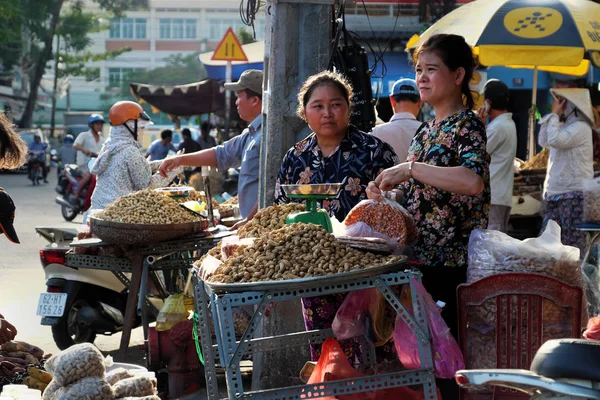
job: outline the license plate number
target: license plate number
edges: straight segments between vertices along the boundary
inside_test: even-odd
[[[40,296],[37,309],[37,315],[41,316],[60,317],[62,316],[64,312],[67,299],[67,293],[41,293]]]

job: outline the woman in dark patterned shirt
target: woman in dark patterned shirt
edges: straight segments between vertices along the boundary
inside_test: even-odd
[[[339,74],[325,71],[308,78],[300,90],[298,97],[298,115],[307,122],[313,133],[290,149],[285,156],[277,178],[275,194],[275,204],[287,203],[291,201],[281,189],[281,184],[307,184],[342,183],[342,188],[335,199],[323,201],[321,205],[340,221],[344,219],[349,211],[360,201],[367,198],[365,191],[369,182],[375,179],[380,172],[397,164],[399,160],[392,148],[374,136],[362,132],[349,124],[352,92],[350,84]],[[307,330],[329,328],[346,294],[339,294],[302,299]],[[353,361],[354,352],[358,350],[357,341],[346,341],[341,343],[347,356]],[[312,358],[316,361],[320,354],[320,346],[312,346]]]
[[[432,105],[435,111],[436,118],[423,125],[415,135],[409,150],[408,161],[385,171],[368,187],[369,198],[380,198],[380,190],[388,190],[398,184],[403,191],[405,206],[413,216],[419,231],[419,238],[414,247],[415,258],[422,264],[423,283],[435,300],[445,301],[446,305],[442,314],[452,331],[456,336],[456,286],[466,281],[466,274],[469,236],[474,229],[486,229],[490,202],[489,171],[489,156],[486,151],[486,139],[485,128],[479,118],[472,112],[473,100],[469,85],[474,67],[472,51],[462,36],[441,34],[430,37],[415,53],[417,83],[422,100]]]

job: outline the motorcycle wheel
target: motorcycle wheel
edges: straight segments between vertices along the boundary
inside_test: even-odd
[[[78,214],[78,210],[62,205],[61,208],[61,212],[63,217],[66,221],[70,222],[74,220]]]
[[[93,343],[96,337],[96,332],[92,330],[82,328],[77,323],[77,316],[78,312],[81,308],[89,305],[87,301],[83,299],[78,299],[73,304],[70,309],[66,310],[63,316],[56,325],[52,326],[52,333],[55,343],[60,350],[64,350],[73,345],[86,342]]]

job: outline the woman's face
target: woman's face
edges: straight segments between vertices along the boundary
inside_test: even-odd
[[[416,79],[422,102],[426,102],[435,107],[436,105],[454,98],[455,97],[462,99],[461,87],[464,76],[464,69],[460,68],[456,71],[452,71],[446,66],[441,58],[434,51],[425,51],[419,55],[416,67]]]
[[[340,90],[333,86],[328,84],[322,84],[314,89],[304,109],[305,115],[309,126],[317,136],[329,137],[344,136],[348,127],[350,114],[348,103]]]

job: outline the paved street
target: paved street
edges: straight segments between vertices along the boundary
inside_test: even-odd
[[[52,169],[48,177],[49,183],[34,187],[24,174],[0,173],[0,187],[4,187],[13,199],[17,208],[15,220],[15,228],[22,244],[18,245],[10,243],[4,236],[0,236],[0,283],[0,312],[18,328],[18,339],[37,345],[50,353],[59,352],[52,339],[50,327],[40,326],[40,317],[35,315],[39,293],[45,290],[45,279],[39,257],[39,250],[48,242],[43,238],[38,236],[34,230],[35,226],[51,226],[76,228],[82,223],[82,216],[77,217],[73,222],[67,222],[62,218],[59,205],[55,203],[56,170]],[[99,336],[95,343],[104,352],[111,352],[119,348],[120,333],[109,337]],[[140,327],[132,333],[131,346],[137,346],[133,355],[135,359],[130,361],[143,364],[141,346],[143,342],[143,334]]]
[[[39,257],[39,251],[48,242],[37,235],[34,228],[38,226],[50,226],[76,228],[81,224],[83,217],[79,216],[72,222],[66,222],[62,217],[59,205],[54,202],[56,195],[54,188],[56,184],[56,172],[53,168],[48,177],[49,183],[34,187],[24,174],[0,173],[0,184],[12,197],[17,208],[15,220],[15,229],[22,244],[18,245],[10,243],[4,236],[0,236],[0,312],[18,328],[17,339],[39,346],[47,353],[56,354],[59,350],[53,341],[50,327],[40,326],[40,318],[36,314],[39,293],[46,290],[44,276]],[[127,362],[145,366],[145,353],[143,347],[143,333],[141,328],[137,328],[132,333]],[[95,343],[104,354],[113,354],[118,350],[121,334],[110,336],[98,336]],[[205,388],[200,391],[184,398],[201,400],[206,398]],[[220,381],[220,391],[225,394],[224,382]]]

